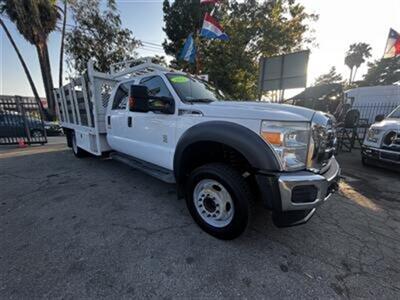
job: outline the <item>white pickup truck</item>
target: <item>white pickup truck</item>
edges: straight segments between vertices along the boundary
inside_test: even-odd
[[[370,164],[375,165],[388,167],[398,171],[400,170],[400,106],[399,106],[391,112],[385,119],[383,115],[377,116],[376,121],[369,129],[365,138],[362,148],[362,163],[366,165]]]
[[[256,198],[261,199],[266,208],[271,210],[274,223],[280,227],[297,225],[308,221],[315,211],[337,188],[340,169],[334,156],[336,139],[331,119],[325,114],[300,107],[260,102],[241,102],[231,101],[217,88],[195,76],[147,62],[132,68],[131,61],[113,65],[109,73],[100,73],[94,70],[93,64],[89,62],[87,72],[55,92],[60,120],[67,137],[67,142],[77,157],[82,157],[89,153],[97,156],[108,155],[167,182],[176,184],[178,196],[185,198],[189,212],[200,227],[211,235],[221,239],[232,239],[240,235],[247,227],[251,202]]]

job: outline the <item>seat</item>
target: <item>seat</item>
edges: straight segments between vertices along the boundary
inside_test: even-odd
[[[353,149],[356,139],[358,139],[358,129],[360,117],[360,112],[356,109],[351,109],[347,111],[343,122],[339,123],[337,127],[338,147],[339,150],[349,152]]]

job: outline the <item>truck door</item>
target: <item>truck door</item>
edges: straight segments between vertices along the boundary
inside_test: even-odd
[[[125,148],[123,152],[143,160],[171,170],[173,169],[173,155],[176,143],[175,139],[176,123],[176,114],[167,114],[152,112],[133,112],[128,110],[126,123],[127,129],[124,133],[129,146]],[[169,90],[162,77],[156,75],[143,78],[138,84],[147,86],[151,95],[156,96],[163,96],[173,98]]]
[[[120,152],[124,152],[125,147],[124,146],[126,142],[124,135],[124,131],[126,130],[127,108],[129,87],[131,83],[124,83],[120,85],[117,89],[113,98],[113,101],[109,110],[109,113],[106,118],[107,134],[107,140],[111,148]]]

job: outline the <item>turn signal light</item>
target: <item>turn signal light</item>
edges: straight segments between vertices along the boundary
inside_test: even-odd
[[[277,132],[267,132],[263,131],[265,132],[261,132],[262,137],[271,144],[278,146],[282,146],[282,142],[281,133]]]

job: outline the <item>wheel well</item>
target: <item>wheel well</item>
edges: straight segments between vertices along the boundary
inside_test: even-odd
[[[219,162],[226,163],[238,170],[242,174],[247,172],[251,175],[254,173],[251,165],[247,159],[240,152],[233,148],[222,143],[207,141],[199,141],[201,142],[196,142],[186,147],[182,154],[181,158],[179,162],[180,168],[179,173],[179,178],[177,178],[178,183],[184,185],[187,178],[191,171],[205,164]],[[252,176],[246,176],[251,178]]]

